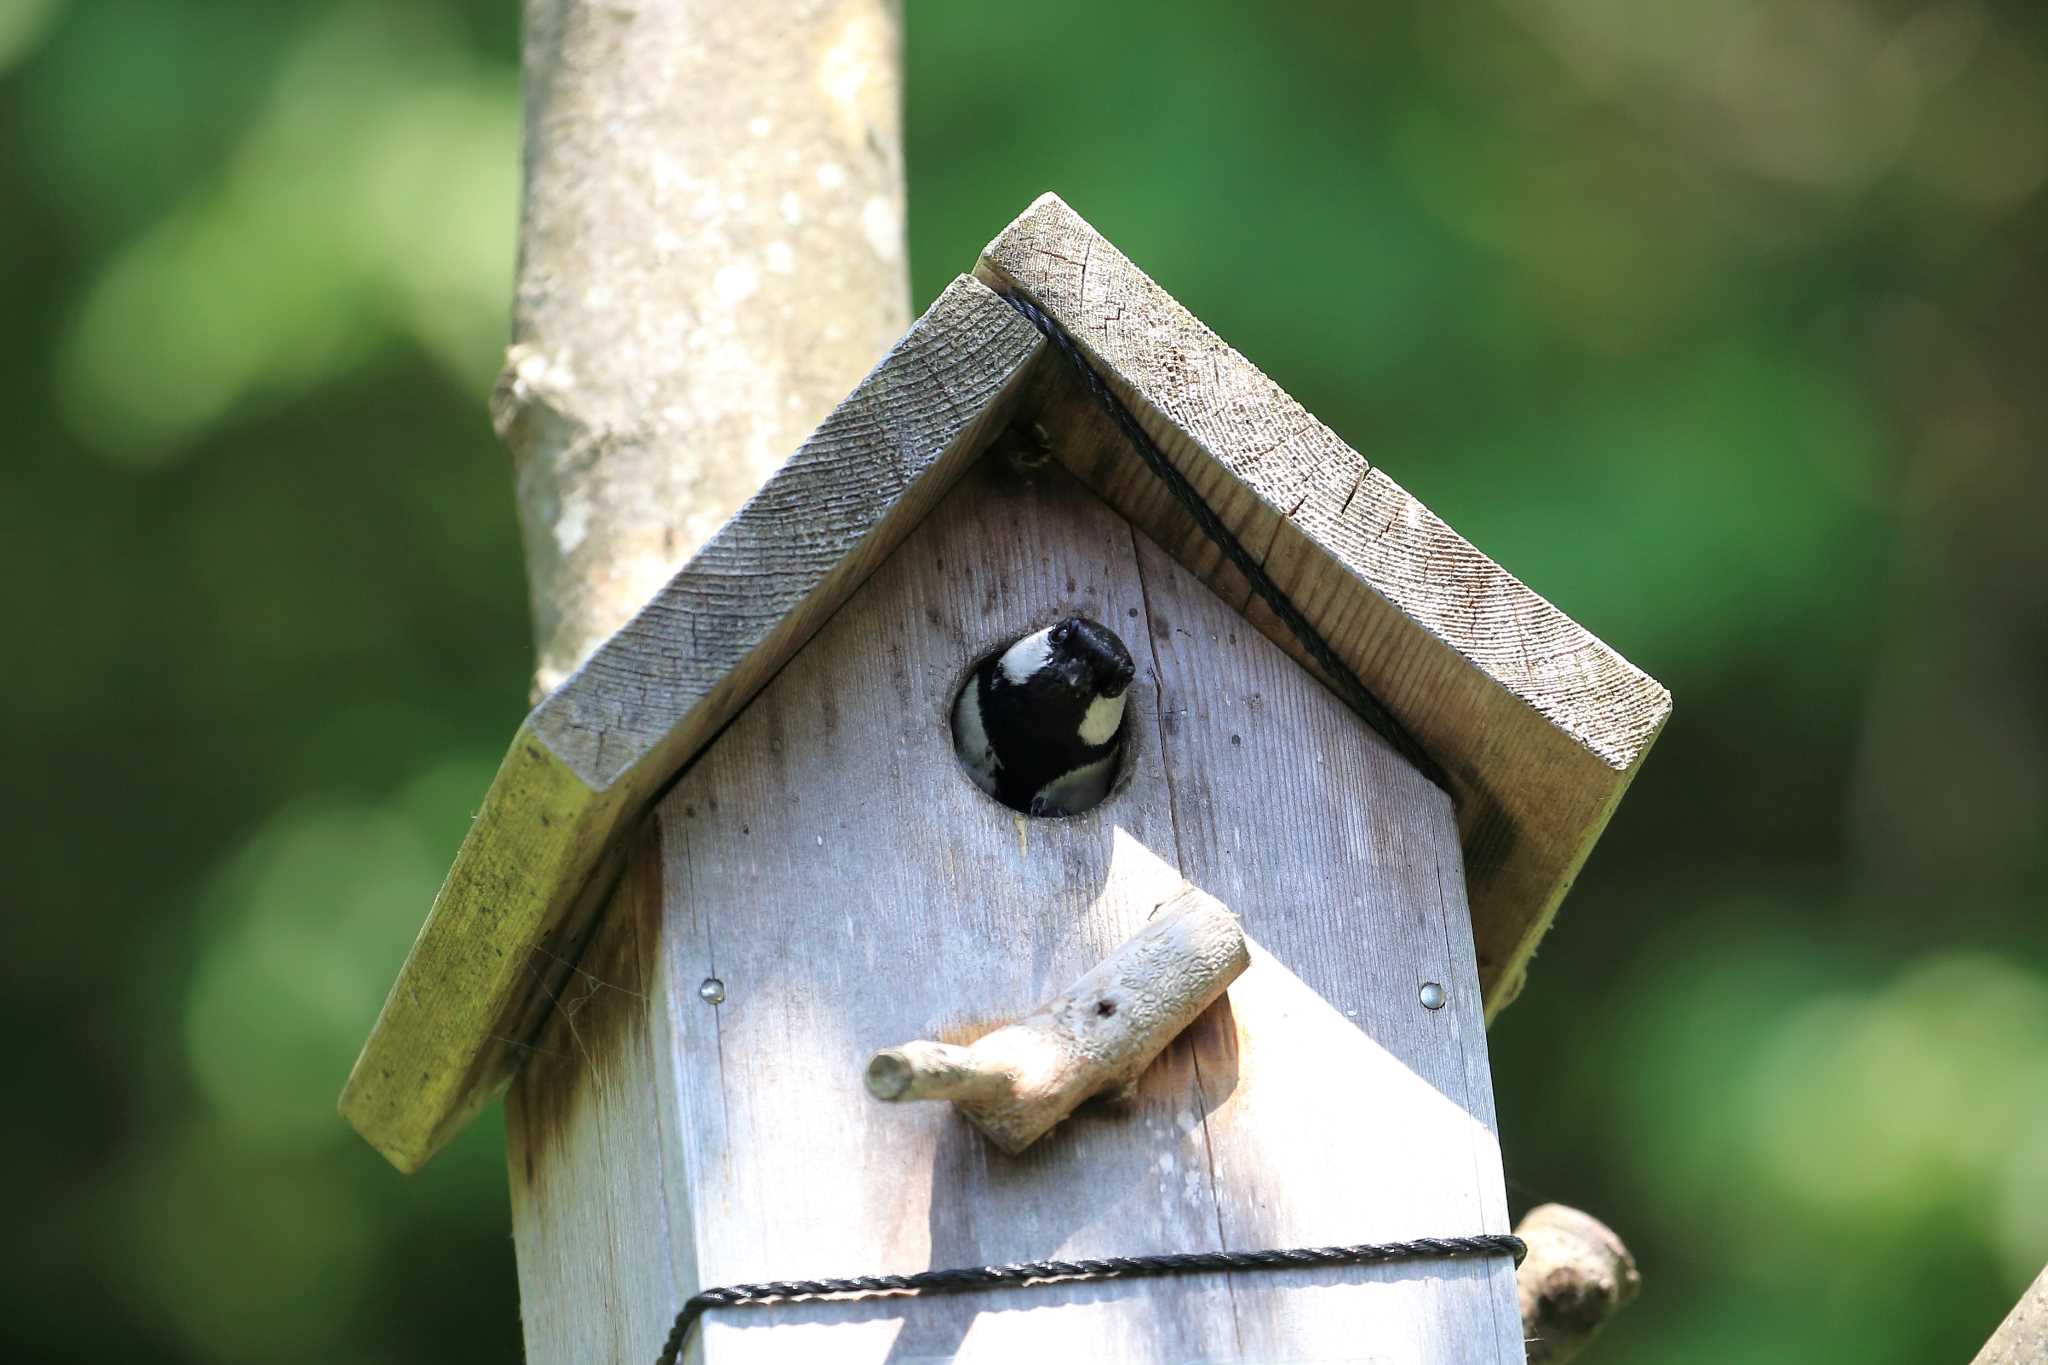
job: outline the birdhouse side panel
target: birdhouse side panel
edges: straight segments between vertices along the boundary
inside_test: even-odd
[[[695,1283],[691,1213],[675,1124],[674,1071],[663,1005],[670,993],[659,948],[664,901],[658,823],[650,819],[626,845],[625,869],[603,908],[602,929],[558,984],[544,987],[555,1007],[546,1032],[531,1046],[506,1098],[508,1164],[522,1319],[529,1361],[654,1361],[670,1325],[662,1307],[672,1301],[676,1285]]]

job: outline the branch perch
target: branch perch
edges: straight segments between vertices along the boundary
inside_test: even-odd
[[[1189,886],[1163,905],[1146,926],[1063,993],[1027,1017],[964,1047],[920,1039],[874,1054],[865,1078],[871,1094],[885,1101],[950,1100],[964,1116],[1007,1153],[1018,1154],[1089,1099],[1127,1087],[1249,964],[1248,945],[1233,913],[1215,899]]]
[[[1529,1248],[1517,1275],[1519,1306],[1529,1365],[1562,1365],[1576,1356],[1608,1319],[1634,1299],[1640,1288],[1640,1277],[1632,1256],[1613,1230],[1580,1210],[1557,1204],[1544,1204],[1530,1210],[1515,1230]]]

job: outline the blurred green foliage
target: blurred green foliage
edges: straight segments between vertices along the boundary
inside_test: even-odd
[[[1647,1290],[1596,1355],[1643,1362],[1966,1359],[2048,1255],[2048,751],[2043,439],[2048,433],[2048,11],[2020,0],[1435,0],[1382,4],[1108,6],[1047,0],[1023,12],[912,1],[908,22],[911,242],[920,305],[1040,189],[1056,188],[1180,298],[1465,533],[1674,689],[1678,713],[1493,1041],[1504,1144],[1518,1202],[1556,1196],[1610,1219],[1640,1254]],[[19,1359],[205,1362],[508,1359],[519,1349],[500,1135],[482,1121],[420,1177],[401,1181],[332,1117],[336,1090],[513,726],[530,662],[509,479],[482,405],[504,334],[517,205],[516,7],[501,0],[8,0],[0,5],[1,577],[12,586],[4,1016],[19,1048],[7,1128],[9,1341]]]

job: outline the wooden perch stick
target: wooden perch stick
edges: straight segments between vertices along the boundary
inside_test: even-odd
[[[1189,886],[1165,903],[1145,927],[1066,991],[1023,1020],[1004,1027],[965,1047],[920,1040],[876,1053],[867,1069],[867,1087],[884,1101],[947,1100],[997,1145],[1014,1156],[1089,1099],[1131,1084],[1150,1062],[1242,973],[1249,963],[1248,945],[1233,913],[1215,899]]]
[[[1517,1274],[1519,1306],[1529,1365],[1560,1365],[1576,1356],[1608,1319],[1634,1299],[1640,1288],[1640,1277],[1631,1254],[1612,1230],[1582,1211],[1558,1204],[1543,1204],[1529,1211],[1515,1230],[1529,1248]]]

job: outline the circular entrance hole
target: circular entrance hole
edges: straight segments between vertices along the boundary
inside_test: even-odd
[[[1117,784],[1126,748],[1126,704],[1136,665],[1116,632],[1086,617],[1072,616],[1025,636],[981,659],[969,672],[954,700],[951,721],[956,755],[971,781],[1003,805],[1025,814],[1044,817],[1076,816],[1098,805]]]

